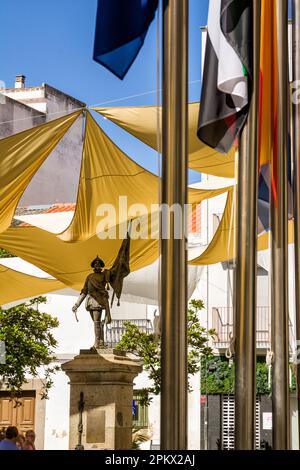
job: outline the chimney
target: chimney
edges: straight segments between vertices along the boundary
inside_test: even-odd
[[[27,78],[23,75],[16,75],[15,84],[15,88],[25,88],[25,78]]]

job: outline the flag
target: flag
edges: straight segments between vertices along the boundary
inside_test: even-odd
[[[268,231],[270,227],[270,164],[265,165],[261,166],[259,174],[258,202],[258,226],[257,233],[260,234],[265,231]]]
[[[124,278],[130,273],[130,236],[127,232],[127,237],[123,240],[117,256],[111,269],[110,270],[110,278],[109,282],[113,289],[114,293],[112,298],[111,307],[113,303],[114,295],[116,295],[118,302],[118,307],[120,304],[120,299],[122,291]]]
[[[265,164],[260,167],[259,177],[258,200],[258,234],[259,234],[270,229],[270,190],[274,190],[275,184],[271,184],[272,179],[271,170],[271,164]],[[288,218],[292,219],[294,215],[293,212],[293,192],[292,179],[291,156],[291,151],[289,151],[288,160]],[[291,150],[291,143],[289,138],[289,150]]]
[[[278,155],[277,146],[277,126],[278,114],[277,107],[278,85],[278,76],[277,72],[278,66],[277,56],[278,50],[278,43],[276,25],[276,6],[274,0],[262,0],[261,5],[261,30],[260,53],[260,89],[259,122],[259,177],[258,200],[258,233],[269,230],[270,226],[270,191],[272,191],[275,204],[277,200],[277,159]],[[292,171],[291,166],[291,141],[289,137],[288,174],[288,215],[291,219],[293,215]]]
[[[252,0],[210,0],[209,7],[207,36],[201,96],[201,101],[197,133],[200,140],[214,149],[226,154],[232,146],[247,118],[251,93],[252,77],[252,49],[253,45],[252,18]]]
[[[123,79],[136,57],[144,42],[149,27],[154,17],[158,4],[158,0],[98,0],[93,59],[107,68],[119,78]]]

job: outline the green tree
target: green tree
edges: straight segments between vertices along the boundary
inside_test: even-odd
[[[27,302],[5,310],[0,307],[0,340],[5,346],[5,363],[0,363],[0,376],[3,382],[11,393],[12,397],[17,400],[23,384],[27,382],[26,378],[30,375],[32,377],[39,377],[42,381],[43,385],[42,390],[42,398],[47,398],[49,390],[53,383],[51,376],[60,367],[51,365],[55,358],[53,352],[54,348],[57,346],[57,342],[51,332],[52,329],[58,327],[59,323],[57,319],[48,314],[40,312],[38,308],[39,304],[46,302],[46,297],[38,297]]]
[[[126,330],[119,343],[116,348],[133,354],[140,358],[143,362],[144,368],[148,373],[149,378],[152,380],[152,386],[141,390],[140,404],[149,405],[151,399],[150,394],[158,395],[160,393],[161,379],[160,341],[156,339],[153,333],[148,334],[139,330],[137,326],[129,322],[124,322]],[[212,351],[208,344],[209,340],[214,336],[214,330],[207,330],[200,324],[199,313],[204,307],[202,300],[193,300],[189,302],[187,332],[188,330],[188,372],[189,376],[196,374],[200,369],[200,358],[204,355],[211,355]]]

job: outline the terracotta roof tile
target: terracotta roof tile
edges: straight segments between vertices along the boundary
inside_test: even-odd
[[[60,203],[58,204],[47,205],[41,206],[33,206],[21,207],[17,208],[16,213],[17,216],[33,215],[51,213],[56,213],[74,211],[77,204],[73,203]]]
[[[63,213],[73,211],[75,211],[76,205],[75,203],[60,203],[58,204],[35,206],[20,207],[16,209],[15,216],[20,216],[37,215],[42,214],[59,213]],[[17,219],[13,219],[10,227],[30,227],[31,224],[21,221]]]
[[[55,213],[66,212],[75,211],[76,204],[75,203],[72,203],[68,204],[57,204],[52,206],[47,210],[43,213]]]

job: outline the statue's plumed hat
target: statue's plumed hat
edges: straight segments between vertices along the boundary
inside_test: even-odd
[[[91,267],[94,268],[95,264],[97,261],[100,262],[101,267],[103,268],[105,265],[104,261],[98,257],[98,254],[97,256],[91,263]]]

